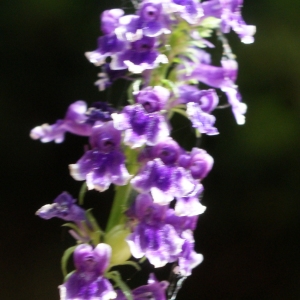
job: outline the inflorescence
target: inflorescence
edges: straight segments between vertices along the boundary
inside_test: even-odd
[[[37,215],[45,220],[56,217],[69,222],[70,234],[75,238],[77,245],[66,250],[61,264],[66,281],[60,286],[61,300],[104,300],[115,299],[154,300],[175,299],[182,280],[191,275],[193,269],[202,262],[204,256],[195,252],[193,235],[199,215],[207,209],[199,201],[204,189],[202,181],[212,169],[214,160],[205,150],[195,147],[188,151],[182,148],[172,137],[172,128],[170,120],[175,113],[188,117],[198,139],[202,134],[215,135],[219,133],[213,111],[220,106],[218,94],[225,94],[237,123],[244,124],[247,106],[242,102],[236,83],[238,66],[225,35],[232,30],[237,34],[243,43],[252,43],[256,26],[247,25],[241,15],[242,0],[211,0],[200,2],[196,0],[143,0],[136,8],[136,14],[126,16],[122,9],[105,10],[101,15],[101,28],[103,35],[99,37],[97,50],[85,53],[88,60],[101,69],[96,84],[101,91],[110,88],[116,80],[127,80],[131,83],[128,92],[128,103],[122,107],[114,107],[106,102],[96,102],[89,107],[84,101],[76,101],[70,105],[64,118],[51,125],[44,124],[31,130],[30,136],[43,142],[63,142],[67,132],[89,138],[89,146],[77,162],[69,166],[71,176],[76,180],[84,182],[81,192],[94,189],[103,193],[113,184],[116,188],[115,197],[105,231],[100,228],[92,214],[80,207],[69,193],[63,192],[50,204],[45,205],[37,211]],[[147,285],[130,290],[114,267],[125,263],[140,269],[139,261],[146,259],[156,268],[172,263],[176,265],[173,271],[179,279],[177,286],[166,281],[159,282],[151,273]],[[211,52],[218,44],[222,46],[222,56],[218,66],[212,64]],[[75,271],[67,274],[66,267],[68,258],[73,253]],[[199,89],[199,83],[208,87]],[[131,257],[139,260],[129,261]]]

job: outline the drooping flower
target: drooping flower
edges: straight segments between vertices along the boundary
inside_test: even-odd
[[[241,102],[241,98],[237,87],[235,83],[237,76],[238,65],[236,61],[231,59],[225,60],[224,58],[221,62],[222,66],[220,67],[205,64],[201,64],[196,67],[191,73],[184,76],[183,77],[188,80],[191,79],[195,79],[208,85],[216,88],[220,88],[227,96],[228,101],[231,106],[233,114],[234,114],[237,124],[241,125],[245,123],[245,118],[244,114],[246,113],[247,107],[245,103]]]
[[[169,284],[167,281],[163,281],[159,282],[155,277],[154,274],[150,274],[147,285],[144,285],[132,290],[133,299],[136,300],[147,300],[151,299],[154,300],[166,300],[166,290]],[[117,296],[116,300],[125,300],[127,299],[121,290],[117,290]]]
[[[88,189],[94,189],[101,191],[107,190],[111,183],[118,185],[125,185],[131,177],[128,172],[125,166],[125,158],[120,148],[121,136],[120,132],[113,127],[112,121],[106,122],[106,123],[95,125],[90,138],[90,142],[92,149],[87,151],[79,161],[75,164],[70,164],[70,170],[72,177],[76,180],[86,180]]]
[[[87,221],[85,211],[77,205],[75,203],[76,201],[68,192],[64,192],[57,197],[56,197],[52,204],[48,204],[41,207],[36,213],[39,217],[47,220],[56,217],[67,221],[71,221],[77,223],[79,223],[83,221]]]
[[[68,109],[64,119],[58,120],[53,125],[45,124],[38,126],[31,130],[30,135],[31,139],[40,139],[42,143],[50,142],[54,140],[57,144],[63,142],[66,131],[78,135],[85,136],[89,136],[92,130],[92,126],[86,123],[87,118],[85,114],[87,110],[87,104],[83,101],[76,101],[68,107]]]
[[[59,287],[60,289],[61,300],[108,300],[116,298],[116,294],[110,282],[103,275],[109,264],[111,253],[111,248],[108,244],[101,243],[94,248],[87,244],[82,244],[76,247],[74,254],[74,263],[77,270],[69,276],[64,284]]]
[[[244,20],[241,14],[241,9],[243,5],[243,0],[210,0],[202,3],[202,7],[204,12],[205,17],[211,17],[209,16],[215,17],[221,19],[221,29],[223,33],[229,33],[230,29],[233,29],[238,35],[243,43],[248,44],[255,42],[253,36],[256,31],[256,27],[252,25],[247,25]]]

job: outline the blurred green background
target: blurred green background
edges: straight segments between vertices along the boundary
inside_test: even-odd
[[[204,182],[205,190],[203,202],[208,208],[200,218],[195,235],[197,251],[204,254],[205,260],[185,283],[177,300],[252,299],[300,299],[300,176],[299,140],[300,92],[300,28],[299,23],[300,1],[284,0],[245,0],[243,14],[246,22],[257,26],[256,42],[251,45],[241,44],[233,33],[229,37],[240,66],[238,82],[243,99],[248,105],[247,121],[244,126],[236,125],[230,110],[217,110],[217,126],[222,134],[204,139],[202,145],[216,159],[213,170]],[[68,164],[76,162],[82,154],[86,139],[68,135],[65,143],[58,145],[51,143],[44,145],[29,138],[30,129],[45,122],[51,123],[63,116],[68,105],[75,100],[83,99],[90,103],[104,98],[106,93],[100,93],[93,85],[97,78],[98,69],[88,62],[82,53],[96,49],[96,40],[99,35],[99,14],[105,9],[117,7],[130,8],[130,2],[126,0],[42,0],[1,0],[0,5],[0,126],[1,144],[0,219],[1,229],[0,252],[0,299],[33,300],[37,299],[50,300],[59,299],[57,287],[61,283],[60,260],[63,250],[74,243],[59,220],[43,221],[33,214],[41,206],[52,201],[58,194],[65,190],[76,196],[81,184],[69,177]],[[86,207],[93,207],[103,223],[109,210],[111,193],[100,195],[92,191],[86,202]],[[133,285],[140,275],[134,274],[129,284]],[[118,98],[120,90],[113,90],[112,97]],[[166,274],[158,270],[159,279]],[[183,128],[182,137],[188,137]]]

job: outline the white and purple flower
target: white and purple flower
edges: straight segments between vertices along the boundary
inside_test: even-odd
[[[70,170],[72,177],[76,180],[86,180],[88,189],[95,189],[99,191],[104,191],[113,183],[117,185],[123,185],[127,184],[131,176],[128,172],[125,165],[125,157],[120,148],[121,136],[120,132],[113,127],[112,121],[94,126],[90,138],[90,142],[92,149],[87,151],[79,161],[75,164],[70,164]]]
[[[94,248],[87,244],[82,244],[76,247],[73,255],[76,271],[69,276],[64,284],[60,286],[60,292],[61,300],[93,300],[97,299],[102,300],[106,300],[115,299],[117,295],[108,279],[106,279],[103,275],[109,264],[111,255],[111,248],[108,244],[101,243]]]

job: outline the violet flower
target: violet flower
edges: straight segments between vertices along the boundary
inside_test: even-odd
[[[33,139],[40,139],[42,143],[50,142],[54,140],[56,143],[60,143],[64,141],[65,132],[69,132],[78,135],[85,136],[89,136],[92,130],[92,126],[86,123],[87,118],[85,114],[87,110],[87,104],[83,101],[76,101],[68,107],[68,109],[64,119],[62,120],[57,120],[55,124],[52,125],[46,124],[33,128],[30,133],[30,137]]]
[[[158,157],[152,161],[149,161],[143,169],[131,180],[132,187],[141,193],[151,192],[153,198],[156,203],[160,203],[162,205],[167,204],[172,201],[176,197],[183,197],[193,195],[197,185],[183,168],[174,166],[165,165]]]
[[[157,45],[156,39],[151,37],[143,36],[141,39],[131,42],[129,48],[123,51],[117,51],[112,57],[112,61],[110,65],[111,69],[115,70],[126,69],[133,73],[141,73],[145,70],[157,68],[160,63],[164,64],[168,63],[168,59],[164,54],[160,54],[156,49]]]
[[[194,241],[191,232],[196,227],[197,216],[185,217],[179,217],[174,214],[174,210],[170,209],[166,206],[162,206],[153,202],[150,194],[140,194],[136,199],[133,205],[126,214],[131,218],[136,220],[137,224],[132,233],[126,239],[130,247],[131,252],[134,257],[139,258],[146,256],[154,267],[160,267],[168,263],[178,260],[181,273],[185,276],[188,276],[192,269],[201,262],[203,258],[201,254],[194,253]]]
[[[155,203],[167,204],[177,197],[186,197],[195,195],[200,186],[192,177],[189,172],[177,164],[178,158],[182,151],[176,142],[169,138],[153,147],[149,153],[149,159],[134,178],[131,181],[132,187],[141,193],[146,193],[151,192],[153,198]]]
[[[147,112],[150,113],[157,112],[162,110],[165,109],[167,103],[170,97],[170,91],[160,86],[156,86],[152,87],[147,87],[137,92],[133,92],[136,102],[142,105]]]
[[[141,258],[145,255],[155,267],[160,267],[165,265],[166,263],[175,261],[178,254],[180,253],[184,240],[179,237],[174,227],[164,222],[167,207],[152,202],[152,197],[148,194],[140,194],[136,199],[133,210],[131,209],[130,217],[136,217],[139,223],[131,234],[126,239],[129,245],[132,255],[137,258]]]
[[[89,61],[97,66],[99,66],[105,63],[105,59],[113,54],[117,52],[123,51],[126,47],[126,43],[118,38],[114,32],[116,28],[120,25],[119,22],[120,17],[124,15],[124,11],[120,9],[110,9],[112,10],[107,10],[103,12],[100,19],[101,23],[101,29],[105,35],[98,38],[98,47],[95,51],[87,52],[86,51],[85,55]]]
[[[112,121],[106,123],[97,125],[93,127],[93,131],[90,138],[90,143],[92,147],[92,150],[88,150],[78,162],[69,166],[72,177],[76,180],[86,180],[88,189],[94,189],[101,191],[107,190],[111,183],[118,185],[125,185],[131,177],[125,166],[125,158],[120,148],[121,136],[120,132],[113,127]]]
[[[213,166],[214,161],[212,156],[208,154],[205,150],[197,148],[193,148],[191,152],[189,154],[187,153],[181,154],[178,160],[178,164],[186,169],[190,171],[190,173],[194,179],[199,180],[200,180],[204,179],[211,170]]]
[[[145,109],[141,104],[136,104],[134,105],[126,106],[120,114],[114,113],[112,115],[114,125],[117,130],[125,131],[124,139],[124,143],[128,145],[132,148],[142,147],[145,144],[150,145],[154,145],[169,136],[169,129],[164,116],[159,112],[148,113]]]
[[[210,0],[202,3],[202,7],[204,12],[205,17],[211,17],[209,16],[215,17],[221,19],[221,29],[223,33],[229,33],[231,28],[237,33],[243,43],[248,44],[255,42],[253,36],[255,33],[256,27],[252,25],[247,25],[241,15],[241,9],[243,4],[243,0]]]
[[[171,34],[170,27],[171,24],[168,15],[164,11],[164,6],[162,1],[156,0],[146,0],[141,3],[137,15],[128,15],[120,18],[120,27],[116,29],[116,32],[119,37],[125,39],[129,41],[137,40],[144,36],[153,37],[157,37],[163,34]]]
[[[100,66],[105,63],[106,58],[111,56],[126,49],[126,45],[127,43],[121,40],[119,40],[117,36],[113,33],[112,34],[106,35],[103,36],[98,38],[98,48],[94,51],[90,52],[86,52],[85,55],[90,62],[97,66]],[[124,69],[127,67],[123,68]]]
[[[76,200],[72,198],[71,194],[64,192],[57,197],[56,197],[52,204],[48,204],[41,207],[36,213],[39,217],[47,220],[56,217],[67,221],[71,221],[79,224],[83,221],[87,221],[86,217],[85,212],[82,208],[75,204]]]
[[[87,244],[82,244],[77,246],[74,252],[74,263],[77,270],[69,276],[64,284],[60,286],[60,292],[61,300],[108,300],[116,298],[116,294],[110,282],[103,275],[109,264],[111,253],[111,248],[109,245],[101,243],[94,248]]]
[[[234,114],[237,124],[241,125],[245,123],[245,115],[247,108],[246,104],[241,102],[241,98],[236,85],[235,84],[237,73],[238,66],[236,60],[226,60],[224,59],[221,61],[222,67],[218,67],[205,64],[201,64],[196,67],[191,73],[183,77],[186,79],[195,79],[208,85],[216,88],[220,88],[227,96],[228,101],[231,106],[233,114]]]

